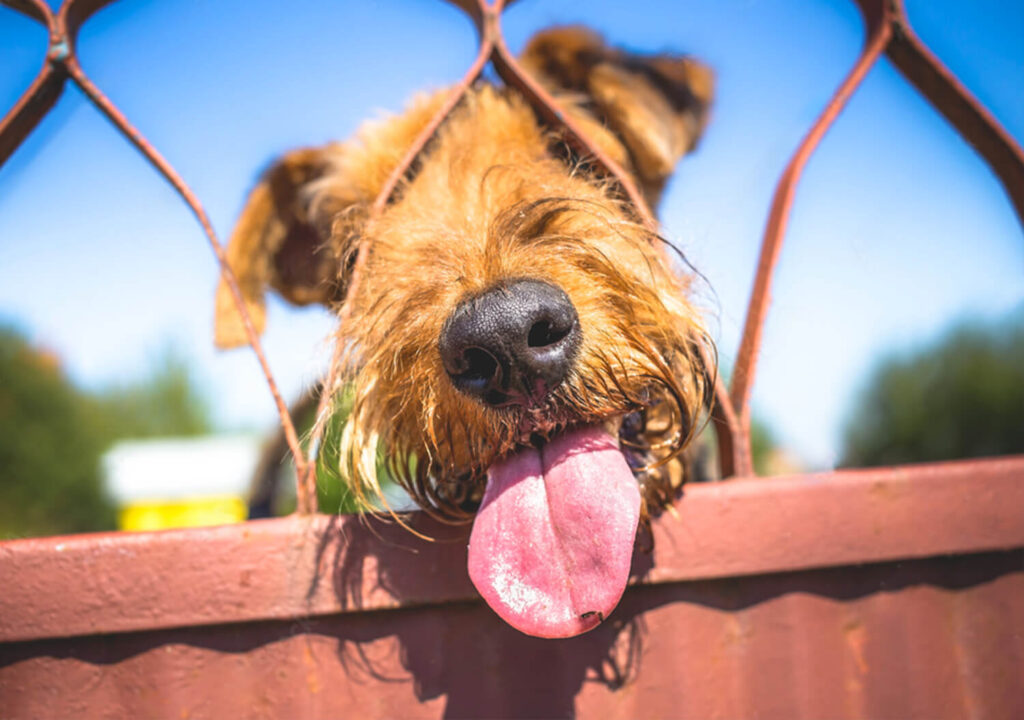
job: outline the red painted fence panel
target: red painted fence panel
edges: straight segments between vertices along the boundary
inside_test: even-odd
[[[0,690],[4,717],[275,717],[343,715],[417,717],[772,717],[1016,717],[1024,703],[1024,457],[691,486],[678,504],[679,518],[664,515],[654,524],[655,550],[634,556],[635,583],[608,621],[583,637],[562,641],[530,639],[505,625],[474,594],[465,572],[465,531],[434,525],[421,515],[415,522],[440,540],[428,544],[395,525],[349,518],[297,516],[208,529],[21,540],[0,545]]]

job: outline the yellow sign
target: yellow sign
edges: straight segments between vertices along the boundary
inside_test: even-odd
[[[230,495],[198,497],[162,501],[158,500],[134,503],[120,508],[118,520],[119,528],[126,531],[144,531],[174,528],[220,525],[241,522],[247,519],[247,505],[241,497]]]

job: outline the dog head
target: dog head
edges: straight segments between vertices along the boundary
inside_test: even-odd
[[[257,325],[262,323],[262,294],[269,285],[293,302],[338,305],[348,292],[356,249],[365,239],[368,250],[338,333],[350,413],[340,440],[342,472],[357,495],[369,501],[380,493],[379,461],[424,509],[451,517],[476,517],[469,552],[470,575],[487,601],[512,624],[535,635],[572,635],[595,626],[616,604],[626,583],[641,505],[663,505],[681,481],[677,456],[694,432],[709,396],[708,338],[689,298],[689,278],[674,271],[663,240],[646,227],[612,182],[567,149],[558,128],[545,127],[518,93],[481,84],[470,91],[440,129],[383,212],[371,219],[370,207],[387,178],[444,99],[444,93],[420,99],[403,115],[365,127],[353,142],[287,154],[253,191],[229,246],[229,259]],[[521,60],[599,147],[630,172],[653,205],[678,159],[695,145],[705,122],[711,91],[710,73],[688,58],[634,56],[610,49],[588,31],[562,28],[534,37]],[[222,346],[241,342],[240,320],[223,286],[218,295],[217,336]]]

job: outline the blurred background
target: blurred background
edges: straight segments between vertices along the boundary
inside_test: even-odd
[[[244,496],[263,441],[276,425],[274,408],[250,351],[214,352],[211,322],[217,267],[197,223],[169,186],[70,84],[58,105],[0,170],[0,537],[230,521],[244,517]],[[754,396],[759,470],[764,474],[1024,452],[1024,234],[999,183],[978,156],[885,60],[879,63],[806,167],[776,278]],[[345,138],[368,117],[401,110],[413,92],[447,85],[462,75],[476,51],[469,20],[440,0],[174,3],[120,0],[86,22],[78,43],[83,68],[194,188],[224,240],[260,170],[286,149]],[[684,160],[659,209],[668,235],[709,281],[700,291],[726,368],[736,353],[762,232],[775,182],[797,144],[853,63],[864,39],[859,13],[848,0],[700,0],[649,2],[521,0],[504,17],[506,36],[516,49],[539,27],[583,22],[632,50],[689,52],[713,66],[718,78],[712,122],[698,151]],[[1019,142],[1024,138],[1024,4],[1012,0],[905,0],[917,33]],[[288,399],[316,381],[326,363],[331,319],[324,310],[296,310],[272,300],[265,340],[271,366]],[[0,6],[0,112],[5,112],[29,85],[46,54],[46,31],[15,12]],[[321,507],[344,507],[339,495]]]

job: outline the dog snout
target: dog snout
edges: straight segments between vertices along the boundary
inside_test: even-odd
[[[579,348],[580,334],[578,315],[569,297],[557,286],[538,280],[518,280],[492,289],[459,305],[445,323],[439,339],[440,352],[446,371],[457,389],[493,407],[515,404],[533,406],[539,403],[566,378],[571,368]]]

